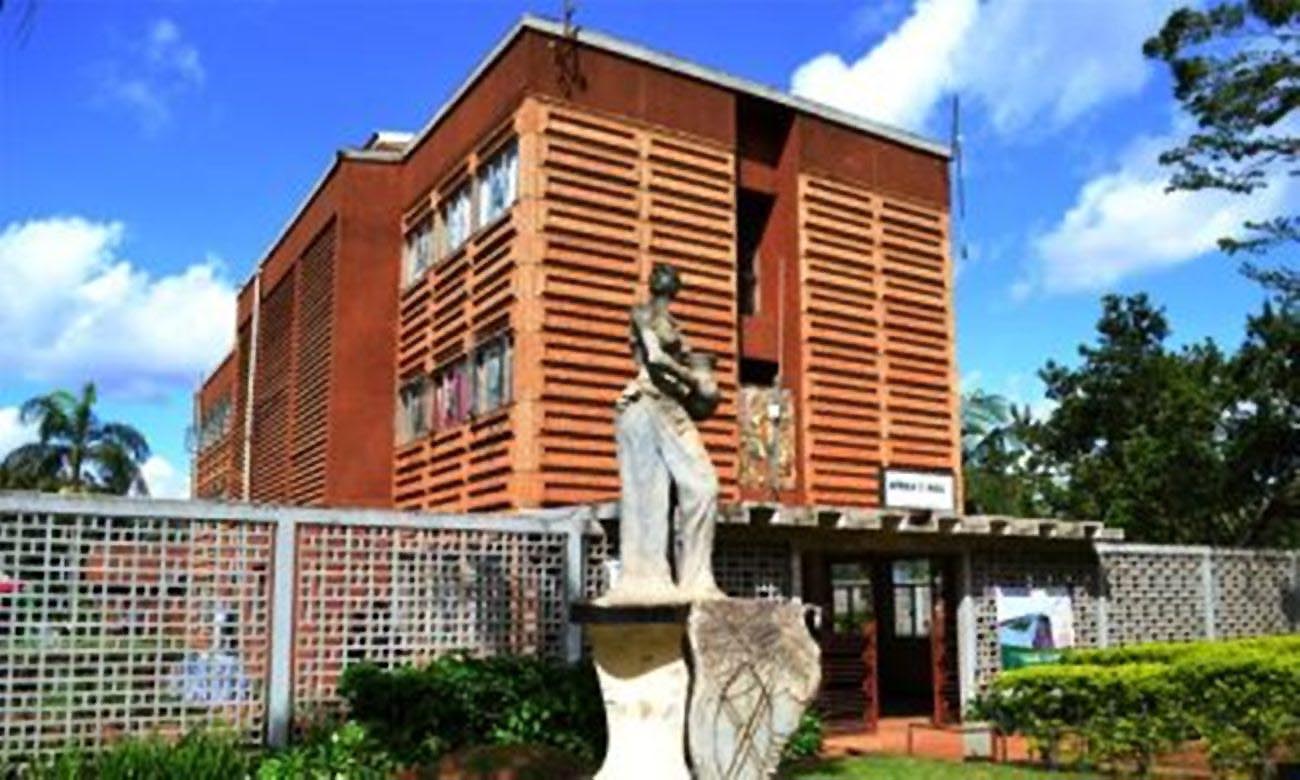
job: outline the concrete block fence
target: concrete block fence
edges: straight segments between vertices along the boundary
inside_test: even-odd
[[[95,746],[122,734],[183,732],[198,725],[221,722],[258,741],[283,744],[295,719],[337,706],[335,687],[344,667],[362,659],[388,666],[417,662],[454,650],[484,655],[507,652],[577,657],[581,638],[568,621],[568,608],[586,586],[589,539],[599,543],[599,527],[584,508],[496,516],[306,509],[203,502],[70,497],[0,492],[0,764],[75,742]]]

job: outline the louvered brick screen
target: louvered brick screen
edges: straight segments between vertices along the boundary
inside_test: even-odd
[[[294,355],[293,351],[294,307],[297,272],[296,265],[294,270],[278,281],[261,306],[255,374],[252,438],[252,453],[250,497],[253,501],[274,502],[286,500],[291,479],[290,456],[292,441]]]
[[[337,222],[331,221],[305,252],[299,265],[300,282],[294,316],[295,363],[292,382],[293,402],[292,449],[290,453],[288,502],[299,505],[320,504],[325,497],[325,487],[333,324],[333,294]]]
[[[803,472],[810,502],[850,506],[880,506],[878,478],[882,467],[959,470],[958,426],[951,346],[952,318],[950,280],[947,259],[947,217],[943,212],[893,199],[865,189],[817,176],[800,177],[800,286],[807,336],[803,342],[803,378],[800,397]]]
[[[540,391],[535,411],[537,445],[536,497],[547,506],[607,500],[618,496],[612,405],[635,370],[628,344],[628,311],[645,293],[645,283],[654,262],[668,262],[680,270],[685,287],[672,309],[691,348],[714,355],[722,401],[715,415],[699,427],[721,481],[723,500],[734,498],[738,450],[735,274],[734,157],[726,148],[564,106],[529,103],[521,171],[534,178],[521,188],[536,228],[534,256],[524,258],[537,298],[524,302],[524,331],[538,333],[535,341],[522,340],[517,355],[520,377],[532,377]]]

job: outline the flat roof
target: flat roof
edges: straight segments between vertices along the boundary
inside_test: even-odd
[[[738,92],[769,100],[802,112],[947,158],[952,156],[949,145],[892,125],[880,122],[813,100],[797,96],[776,88],[705,66],[613,36],[575,26],[576,39],[581,43]],[[531,29],[558,37],[566,35],[564,25],[559,22],[527,13],[507,40],[512,39],[521,29]]]
[[[705,66],[610,35],[576,26],[572,33],[579,43],[740,93],[755,96],[846,127],[888,139],[903,145],[945,158],[953,156],[949,145],[894,126],[879,122],[808,99],[793,95],[776,88]],[[348,147],[338,150],[329,168],[316,182],[259,259],[250,277],[255,275],[327,181],[340,158],[381,162],[403,161],[422,143],[524,31],[531,30],[555,37],[566,37],[566,28],[561,22],[531,14],[524,14],[484,57],[450,97],[446,100],[418,133],[410,135],[410,139],[400,151],[392,148],[397,137],[408,134],[397,131],[383,131],[373,134],[367,145],[382,135],[390,144],[378,148]]]
[[[873,120],[809,99],[793,95],[776,88],[705,66],[604,33],[575,26],[570,33],[579,43],[737,92],[768,100],[814,116],[945,158],[951,158],[952,153],[949,145],[891,125]],[[566,37],[566,27],[558,21],[526,13],[489,52],[461,85],[425,125],[406,148],[407,155],[420,144],[515,40],[527,29],[556,37]]]

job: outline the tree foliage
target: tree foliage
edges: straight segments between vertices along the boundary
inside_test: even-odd
[[[78,396],[62,389],[30,399],[21,406],[20,421],[36,427],[38,441],[17,447],[5,456],[0,466],[0,488],[40,490],[50,492],[94,492],[124,495],[128,493],[148,494],[141,467],[151,454],[145,438],[136,428],[123,423],[101,421],[94,411],[97,395],[94,383],[87,383]]]
[[[1300,0],[1229,0],[1203,9],[1183,8],[1172,13],[1159,32],[1144,43],[1144,54],[1167,63],[1174,80],[1174,95],[1195,121],[1197,126],[1180,145],[1161,154],[1160,162],[1174,169],[1169,188],[1177,190],[1213,189],[1247,195],[1300,173],[1300,134],[1291,112],[1300,104]],[[1219,242],[1225,251],[1259,253],[1300,239],[1300,214],[1281,214],[1246,224],[1244,237],[1226,236]],[[1300,297],[1300,276],[1293,262],[1266,270],[1247,264],[1247,273],[1295,298]]]
[[[964,436],[967,511],[1024,515],[1049,514],[1071,519],[1098,520],[1125,530],[1129,539],[1152,542],[1295,546],[1300,543],[1300,308],[1280,294],[1248,320],[1244,343],[1229,355],[1209,340],[1173,349],[1166,314],[1144,295],[1104,297],[1095,343],[1080,346],[1078,363],[1069,366],[1050,360],[1039,374],[1055,407],[1043,420],[986,412],[990,405],[978,395],[967,398]],[[1004,430],[991,439],[980,421],[997,418],[994,430]]]

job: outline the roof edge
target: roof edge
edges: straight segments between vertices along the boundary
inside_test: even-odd
[[[949,145],[901,128],[857,115],[814,100],[790,94],[780,89],[694,62],[601,32],[578,27],[574,30],[578,41],[585,44],[735,91],[770,100],[796,110],[947,158],[952,158],[952,149]],[[564,26],[559,22],[532,14],[524,14],[518,26],[558,37],[565,35]]]

